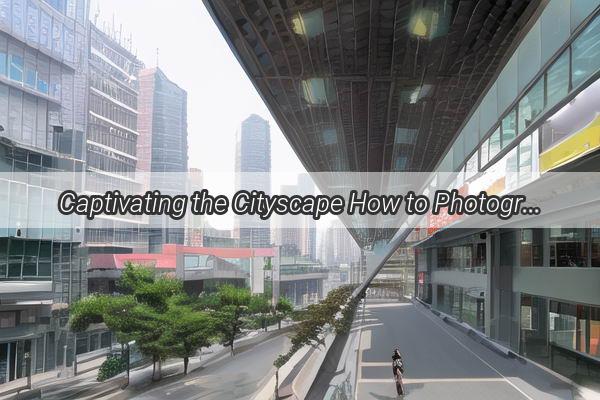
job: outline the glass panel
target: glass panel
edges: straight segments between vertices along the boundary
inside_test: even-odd
[[[24,61],[22,56],[14,55],[10,54],[10,78],[15,81],[22,82],[23,80],[23,75]]]
[[[498,127],[494,133],[490,136],[489,143],[489,160],[492,160],[499,152],[501,148],[500,128]]]
[[[521,258],[520,267],[543,267],[543,229],[524,229],[521,233],[521,253],[520,260]]]
[[[49,262],[44,262],[40,261],[38,267],[38,276],[41,277],[50,277],[51,275],[51,263]]]
[[[575,350],[577,349],[577,314],[576,306],[572,304],[550,301],[549,339],[551,343],[568,349]]]
[[[569,89],[569,52],[565,51],[553,64],[546,73],[546,86],[547,84],[545,106],[549,108],[555,105],[567,96]]]
[[[20,278],[21,276],[21,262],[16,263],[14,262],[10,262],[8,266],[8,278]]]
[[[474,176],[478,171],[478,154],[476,151],[470,158],[467,162],[465,168],[465,180],[467,180]]]
[[[548,303],[545,298],[523,294],[521,298],[521,346],[520,353],[525,356],[544,365],[548,365],[549,361],[548,346]]]
[[[541,24],[539,19],[531,28],[520,44],[518,50],[518,89],[520,93],[531,81],[540,69],[541,65]]]
[[[591,231],[591,267],[600,267],[600,228],[592,228]]]
[[[572,79],[573,87],[576,87],[597,71],[600,66],[600,18],[595,18],[592,22],[579,36],[572,44]]]
[[[0,50],[0,74],[4,76],[8,75],[7,74],[7,62],[8,58],[7,54],[5,50]]]
[[[480,163],[481,167],[483,167],[488,163],[489,159],[489,139],[486,139],[483,143],[480,149]]]
[[[600,112],[600,79],[592,84],[576,96],[573,100],[566,104],[559,110],[546,120],[542,126],[542,151],[547,150],[555,144],[572,135],[585,130],[591,134],[591,130],[594,129],[593,123],[597,119]],[[567,151],[577,150],[574,148]]]
[[[532,136],[530,135],[521,141],[519,145],[519,178],[520,182],[524,182],[530,179],[532,175]]]
[[[535,119],[542,111],[544,107],[544,83],[543,79],[539,79],[537,83],[533,85],[524,97],[519,101],[519,116],[518,129],[519,133],[524,132],[526,128],[530,126]]]
[[[516,136],[516,110],[512,110],[502,121],[502,148],[505,148]]]
[[[197,256],[186,256],[188,255],[184,256],[184,264],[185,268],[194,268],[199,266],[199,257]]]
[[[105,332],[101,334],[100,343],[101,348],[111,347],[111,333],[109,332]]]
[[[551,252],[550,255],[550,267],[587,267],[587,242],[585,236],[585,229],[551,228],[550,231],[549,243]]]
[[[544,10],[541,17],[542,62],[540,63],[543,65],[550,59],[569,37],[570,33],[570,25],[564,21],[568,21],[570,1],[565,1],[559,0],[557,1],[550,1]]]
[[[28,261],[23,264],[23,269],[22,271],[23,277],[33,277],[37,276],[37,265],[35,261]]]
[[[40,55],[38,56],[37,65],[38,74],[37,81],[37,90],[45,94],[48,94],[49,86],[49,66],[50,68],[49,60],[44,56]]]

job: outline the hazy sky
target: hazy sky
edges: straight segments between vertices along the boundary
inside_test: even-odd
[[[201,0],[91,0],[90,17],[92,22],[98,12],[97,26],[111,28],[113,23],[117,32],[122,24],[123,38],[132,36],[133,50],[148,68],[156,66],[158,49],[158,65],[170,79],[188,92],[188,126],[189,166],[202,169],[205,174],[205,185],[211,192],[222,183],[224,175],[233,179],[236,131],[240,129],[241,121],[253,113],[269,120],[271,128],[272,154],[272,172],[293,172],[294,174],[273,174],[272,185],[274,192],[283,184],[295,184],[295,173],[306,172],[219,31]],[[213,225],[222,228],[230,228],[233,221],[209,219]],[[334,218],[330,216],[318,222],[321,227]]]
[[[188,92],[188,124],[189,166],[200,168],[205,171],[234,172],[235,133],[239,128],[241,121],[253,112],[269,120],[271,128],[272,152],[272,171],[305,171],[248,78],[234,56],[203,4],[201,0],[91,0],[90,18],[93,19],[99,8],[98,26],[102,27],[104,21],[110,27],[114,18],[116,31],[122,25],[125,38],[132,34],[133,48],[137,50],[137,56],[149,67],[156,66],[158,48],[158,64],[170,79]],[[273,182],[275,188],[279,182]]]

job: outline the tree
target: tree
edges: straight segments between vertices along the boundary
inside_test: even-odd
[[[195,310],[195,305],[187,295],[180,295],[170,299],[165,317],[169,328],[163,337],[164,345],[170,348],[172,353],[177,356],[183,358],[184,362],[184,375],[188,372],[189,357],[194,356],[197,350],[201,348],[210,346],[215,335],[216,321],[208,312]]]
[[[285,297],[280,297],[278,302],[276,306],[273,310],[278,323],[278,329],[281,329],[281,321],[286,318],[292,313],[294,309],[293,305],[291,301]]]
[[[224,285],[219,287],[218,291],[214,297],[209,296],[209,301],[215,309],[214,314],[218,318],[217,328],[221,333],[223,345],[230,347],[232,356],[234,353],[234,341],[236,337],[241,331],[242,319],[248,312],[251,296],[250,291],[246,288],[237,288],[231,285]]]
[[[324,344],[324,333],[328,326],[333,327],[337,333],[347,333],[350,328],[356,307],[359,302],[359,298],[350,298],[353,291],[353,286],[342,286],[329,292],[326,298],[317,304],[311,305],[306,310],[306,318],[295,326],[295,333],[291,340],[292,346],[288,352],[280,355],[274,362],[276,369],[276,377],[275,398],[278,399],[278,376],[279,368],[289,361],[292,356],[305,345],[309,345],[316,347]]]
[[[89,324],[104,322],[110,330],[115,333],[119,342],[123,344],[135,341],[141,353],[152,358],[154,365],[153,380],[160,379],[160,364],[172,351],[164,336],[170,331],[169,319],[165,318],[170,298],[182,293],[182,282],[175,279],[164,277],[155,277],[153,270],[129,263],[125,266],[118,284],[118,288],[123,294],[114,296],[100,295],[93,295],[79,301],[72,306],[70,318],[70,328],[77,333],[86,330]]]
[[[271,305],[268,299],[262,295],[253,295],[250,299],[248,310],[251,314],[259,320],[263,329],[267,332],[267,318],[271,312]]]

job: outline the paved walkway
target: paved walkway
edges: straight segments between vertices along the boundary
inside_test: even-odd
[[[74,377],[56,378],[56,371],[33,376],[33,389],[41,389],[42,399],[59,400],[76,399],[80,400],[89,399],[111,399],[130,398],[133,394],[147,389],[156,384],[151,382],[153,366],[149,365],[131,370],[129,389],[124,391],[120,388],[127,382],[124,374],[104,382],[96,381],[98,370],[94,369]],[[231,357],[230,352],[222,346],[217,344],[202,350],[202,356],[190,358],[188,369],[189,373],[200,371],[209,365],[216,363],[225,364],[250,351],[257,344],[250,344],[266,334],[263,330],[249,332],[244,336],[236,341],[236,348],[245,349],[244,353]],[[164,383],[183,378],[183,363],[181,359],[173,359],[164,363],[161,370]],[[0,400],[14,399],[15,393],[2,394],[2,391],[9,389],[9,385],[0,385]],[[278,330],[276,324],[267,328],[271,335]],[[290,324],[284,323],[282,328]],[[273,359],[269,363],[272,366]]]
[[[454,399],[467,400],[492,399],[503,400],[524,399],[528,400],[549,399],[576,399],[575,391],[569,384],[535,365],[516,358],[508,358],[493,351],[445,323],[425,308],[408,303],[371,303],[367,302],[359,353],[359,366],[357,390],[357,399],[398,399],[392,377],[391,356],[394,348],[398,347],[403,355],[405,366],[404,380],[407,399]]]

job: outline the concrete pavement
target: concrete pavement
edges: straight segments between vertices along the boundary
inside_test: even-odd
[[[204,399],[234,400],[239,399],[251,399],[253,394],[262,387],[266,379],[270,377],[274,371],[273,362],[279,354],[286,352],[292,344],[286,335],[281,335],[265,341],[240,354],[211,362],[184,377],[180,376],[175,379],[167,378],[143,388],[143,392],[137,392],[133,390],[126,390],[121,393],[122,398],[141,400],[162,400],[169,398],[181,400]]]
[[[404,380],[407,399],[447,399],[476,400],[483,399],[576,399],[575,390],[566,382],[532,364],[519,359],[502,356],[470,338],[461,332],[449,326],[425,308],[408,303],[371,303],[367,300],[359,351],[359,367],[357,387],[357,399],[398,399],[392,377],[391,356],[394,348],[398,347],[403,355],[405,366]]]

